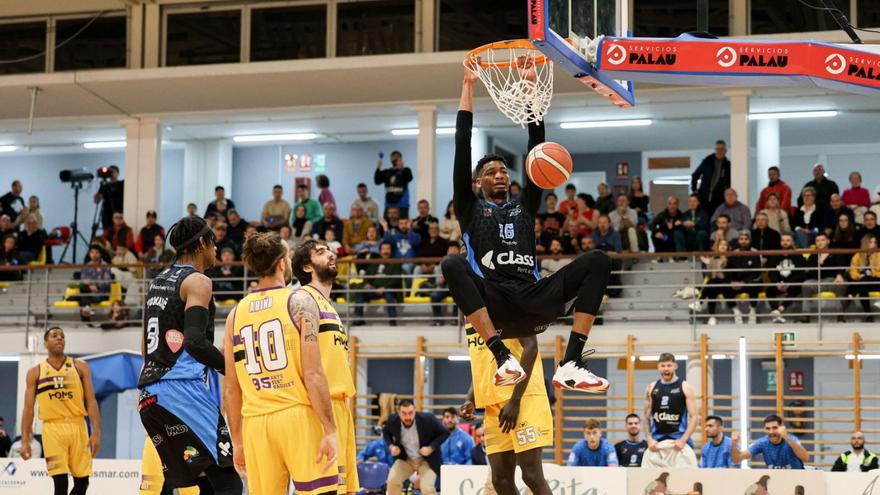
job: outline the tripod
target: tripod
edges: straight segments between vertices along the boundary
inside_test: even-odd
[[[75,264],[78,260],[77,255],[77,244],[80,239],[87,247],[90,241],[85,238],[78,228],[78,200],[80,191],[83,187],[84,182],[72,182],[71,187],[74,191],[74,215],[73,220],[70,225],[71,231],[71,235],[69,240],[61,254],[58,262],[63,262],[68,249],[73,245],[72,252],[71,264]],[[92,231],[92,237],[93,239],[97,229],[97,222],[93,220]],[[96,211],[100,211],[100,205],[98,205]]]

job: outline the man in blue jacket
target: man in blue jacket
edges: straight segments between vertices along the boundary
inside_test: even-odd
[[[450,432],[449,436],[443,444],[441,448],[442,456],[442,463],[445,465],[472,465],[471,452],[475,445],[473,438],[458,427],[458,418],[457,411],[454,407],[450,407],[444,410],[443,415],[442,423]]]
[[[449,430],[435,417],[431,413],[416,412],[414,404],[411,400],[405,399],[398,403],[398,412],[390,417],[383,429],[383,436],[391,454],[395,460],[389,472],[387,490],[388,495],[401,495],[403,482],[415,472],[419,473],[422,495],[437,495],[435,485],[440,475],[440,467],[442,463],[441,446],[449,436]]]

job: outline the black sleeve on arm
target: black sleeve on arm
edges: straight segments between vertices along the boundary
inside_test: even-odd
[[[538,187],[529,179],[527,174],[525,174],[525,184],[522,194],[521,202],[532,217],[535,217],[539,209],[542,195],[542,190]],[[543,121],[536,123],[530,123],[528,127],[529,135],[528,150],[529,152],[537,145],[545,142],[545,126]]]
[[[456,125],[453,182],[453,200],[455,210],[462,232],[467,232],[474,207],[476,201],[476,197],[472,189],[471,140],[473,121],[473,112],[458,110]]]
[[[206,338],[208,325],[213,324],[209,320],[209,313],[207,308],[198,306],[185,309],[184,318],[184,349],[197,361],[223,374],[225,371],[225,362],[223,354]]]
[[[385,183],[385,171],[377,168],[374,174],[374,184],[377,185],[381,185]]]
[[[407,184],[413,181],[413,177],[412,170],[408,167],[404,167],[403,172],[403,182]]]

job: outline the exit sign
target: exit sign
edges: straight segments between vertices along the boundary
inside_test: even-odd
[[[796,333],[793,331],[778,331],[774,333],[774,341],[777,334],[781,334],[782,345],[794,345],[796,338]]]

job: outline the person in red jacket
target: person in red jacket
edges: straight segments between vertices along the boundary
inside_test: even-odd
[[[773,166],[768,169],[769,184],[761,192],[758,199],[755,212],[759,212],[764,209],[768,195],[775,192],[779,197],[779,206],[791,216],[795,213],[791,203],[792,191],[788,184],[782,180],[779,168],[777,166]]]

